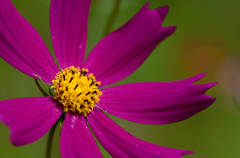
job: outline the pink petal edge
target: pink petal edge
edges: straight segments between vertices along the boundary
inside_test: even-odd
[[[216,82],[212,83],[202,84],[194,84],[192,83],[202,78],[206,74],[200,74],[193,77],[184,80],[169,82],[147,82],[126,84],[107,88],[101,90],[103,94],[100,98],[100,100],[97,104],[98,107],[104,111],[121,118],[131,121],[139,123],[152,124],[164,124],[176,122],[184,120],[192,116],[206,108],[210,106],[216,99],[208,96],[204,93],[206,91],[216,84]]]
[[[104,38],[96,45],[87,58],[85,62],[83,67],[89,69],[89,72],[94,74],[97,80],[101,82],[100,86],[104,86],[112,84],[128,76],[134,72],[146,59],[155,47],[162,41],[169,36],[175,31],[176,26],[162,27],[162,22],[166,15],[168,11],[168,7],[166,6],[153,10],[148,10],[148,2],[130,21],[123,26],[117,30],[111,33]]]
[[[81,67],[83,62],[86,49],[87,35],[87,29],[88,17],[90,6],[91,0],[52,0],[50,7],[50,26],[53,44],[54,48],[60,67],[63,69],[70,66]]]
[[[12,143],[17,146],[28,144],[33,142],[41,138],[55,123],[62,114],[63,110],[56,101],[54,101],[52,97],[34,97],[32,98],[23,98],[0,101],[0,120],[8,126],[11,130],[11,134],[10,138]]]
[[[60,145],[61,156],[64,158],[77,158],[81,157],[90,158],[98,158],[103,157],[93,137],[86,121],[83,115],[72,114],[71,112],[68,112],[65,119],[61,132]]]
[[[91,128],[96,137],[101,144],[107,151],[112,157],[129,158],[133,157],[144,158],[148,157],[155,158],[160,158],[158,157],[167,158],[182,158],[182,155],[192,154],[195,152],[185,150],[175,149],[164,147],[150,143],[147,142],[139,139],[133,136],[129,133],[123,129],[106,116],[103,112],[96,108],[94,108],[94,109],[87,117]]]
[[[56,74],[59,70],[51,55],[39,34],[37,32],[31,25],[15,8],[10,0],[1,0],[0,3],[0,55],[4,60],[17,69],[30,76],[37,79],[39,78],[34,74],[38,74],[44,82],[49,83],[55,78]]]

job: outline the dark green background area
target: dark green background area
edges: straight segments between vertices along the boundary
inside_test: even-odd
[[[200,1],[186,0],[179,1],[171,0],[150,0],[150,8],[154,9],[164,5],[168,5],[170,10],[163,24],[164,26],[177,25],[177,29],[175,33],[161,43],[139,69],[131,75],[117,84],[122,84],[131,82],[152,81],[170,81],[183,79],[203,72],[207,72],[206,77],[196,83],[205,83],[218,81],[219,83],[207,92],[208,95],[218,98],[214,104],[208,108],[185,121],[164,125],[146,125],[129,122],[110,115],[110,117],[130,133],[139,138],[149,142],[168,147],[195,151],[197,154],[184,156],[187,158],[236,158],[240,157],[240,114],[232,100],[233,95],[239,102],[240,98],[240,37],[240,0],[204,0]],[[0,100],[24,97],[31,97],[42,96],[32,78],[15,69],[0,58],[0,70],[1,74],[0,83]],[[52,53],[54,53],[51,41],[49,25],[49,0],[12,0],[12,1],[21,14],[34,26],[41,36]],[[12,146],[9,140],[9,128],[0,122],[0,158],[10,157],[17,158],[21,157],[28,158],[43,158],[45,154],[45,149],[47,138],[47,134],[37,141],[31,144],[19,147]],[[87,53],[89,53],[96,43],[100,40],[107,20],[111,11],[114,0],[93,0],[89,20]],[[122,0],[120,11],[115,21],[112,31],[118,28],[131,18],[148,0]],[[52,158],[60,158],[59,143],[59,137],[60,129],[59,126],[54,138]],[[104,157],[111,157],[103,148],[99,145]]]

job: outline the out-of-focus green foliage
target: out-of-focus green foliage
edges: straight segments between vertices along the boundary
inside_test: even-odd
[[[164,26],[173,25],[177,25],[177,29],[175,33],[160,44],[153,52],[144,64],[132,75],[117,84],[121,84],[130,82],[153,81],[166,81],[183,79],[197,74],[203,72],[207,72],[206,78],[197,83],[202,83],[220,81],[217,85],[206,93],[219,99],[210,107],[196,115],[184,121],[166,125],[146,125],[133,123],[111,116],[116,122],[138,138],[163,146],[183,149],[195,151],[197,155],[189,155],[184,157],[191,158],[235,158],[240,157],[240,115],[233,103],[232,95],[240,102],[240,37],[240,0],[208,0],[198,1],[186,0],[180,1],[170,0],[150,0],[150,8],[153,9],[165,5],[169,6],[170,10],[163,24]],[[33,79],[17,70],[0,58],[0,70],[1,74],[0,83],[0,100],[13,98],[42,96],[37,87]],[[12,1],[21,14],[33,25],[40,34],[52,53],[54,53],[52,46],[49,25],[49,0],[12,0]],[[9,140],[9,129],[4,124],[0,123],[0,157],[9,157],[40,158],[44,157],[46,142],[46,135],[38,141],[26,146],[18,147],[14,147]],[[114,0],[92,0],[88,31],[88,45],[87,52],[89,52],[100,39]],[[112,31],[118,28],[133,16],[148,0],[122,0],[120,11],[115,21]],[[59,138],[60,128],[55,133],[52,158],[60,158],[59,145]],[[104,149],[100,147],[104,157],[110,157]]]

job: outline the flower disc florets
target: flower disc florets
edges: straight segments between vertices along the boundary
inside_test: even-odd
[[[57,73],[56,80],[52,80],[53,85],[54,86],[50,87],[54,89],[54,99],[57,99],[64,107],[64,112],[71,111],[75,113],[83,113],[84,115],[85,116],[92,111],[95,103],[99,101],[99,96],[103,94],[102,93],[98,88],[100,84],[100,82],[96,82],[96,78],[94,77],[92,73],[91,73],[87,75],[88,71],[87,69],[80,69],[79,67],[75,68],[74,66],[63,69],[61,72]]]

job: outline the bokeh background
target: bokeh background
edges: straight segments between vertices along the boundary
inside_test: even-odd
[[[164,26],[173,25],[177,25],[177,29],[175,33],[161,43],[139,69],[130,76],[117,84],[146,81],[170,81],[183,79],[207,71],[207,75],[201,80],[196,83],[203,83],[219,81],[220,82],[206,93],[213,97],[217,97],[216,102],[211,106],[203,111],[188,119],[180,122],[164,125],[146,125],[129,122],[110,115],[110,117],[129,132],[139,138],[149,142],[168,147],[195,151],[196,154],[184,156],[188,158],[240,158],[240,112],[232,99],[235,98],[236,102],[240,102],[240,18],[240,0],[203,0],[199,1],[185,0],[180,1],[168,0],[150,0],[150,8],[154,9],[164,5],[168,5],[170,10],[163,24]],[[0,100],[15,98],[26,97],[42,96],[37,87],[33,79],[12,67],[0,58],[0,70],[1,74],[0,83]],[[34,26],[41,36],[52,53],[54,53],[51,41],[49,26],[49,10],[50,0],[12,0],[12,1],[21,14]],[[9,128],[0,122],[0,158],[10,157],[17,158],[41,158],[45,156],[45,151],[47,138],[47,134],[39,140],[31,144],[19,147],[12,146],[9,140]],[[114,0],[92,0],[91,10],[89,19],[87,52],[89,52],[102,37],[103,31],[114,4]],[[111,31],[115,30],[131,18],[148,0],[122,0],[121,6]],[[54,138],[52,158],[60,158],[59,143],[59,134],[60,130],[58,127]],[[103,148],[99,145],[104,157],[111,157]]]

